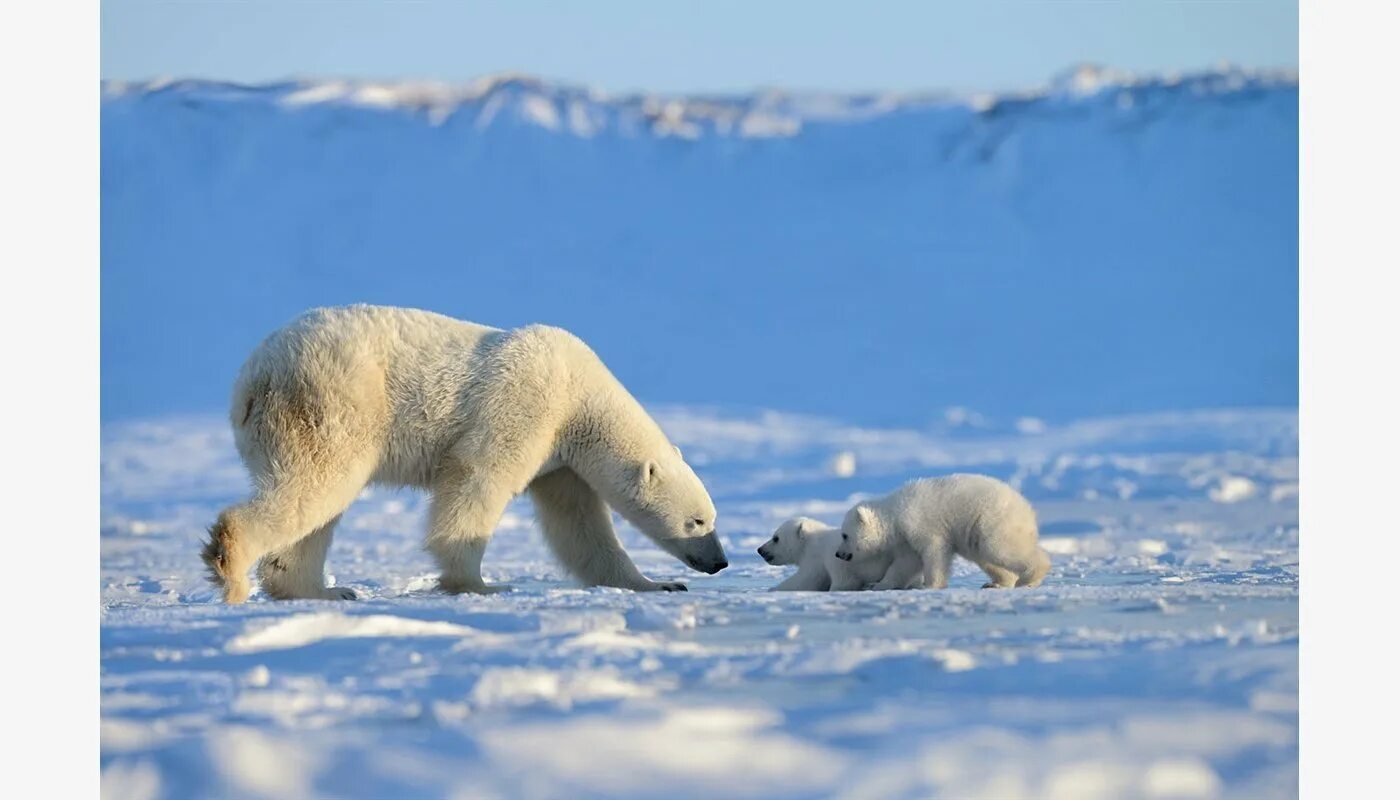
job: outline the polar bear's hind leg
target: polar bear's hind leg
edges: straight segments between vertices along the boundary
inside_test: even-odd
[[[238,447],[257,489],[250,500],[223,510],[210,530],[210,539],[202,553],[213,583],[223,588],[225,603],[242,603],[250,594],[249,570],[267,555],[274,554],[291,575],[280,576],[270,560],[260,575],[273,580],[267,590],[272,597],[324,596],[321,573],[330,539],[329,526],[352,502],[367,483],[379,460],[370,416],[342,398],[326,397],[312,389],[271,388],[263,381],[236,427]],[[320,538],[301,546],[302,539],[315,534]],[[318,594],[309,594],[314,579]]]
[[[224,602],[231,604],[241,603],[246,600],[251,590],[247,575],[251,560],[244,551],[234,517],[235,509],[227,509],[221,513],[208,531],[209,540],[202,549],[201,556],[209,571],[208,580],[223,590]]]
[[[343,587],[329,588],[325,587],[324,568],[327,552],[332,540],[334,528],[341,517],[337,516],[310,534],[290,546],[265,555],[259,562],[257,572],[259,584],[265,593],[276,599],[308,599],[351,600],[356,599],[353,591]]]
[[[248,570],[269,553],[288,553],[344,511],[367,482],[356,475],[348,478],[344,477],[328,486],[304,487],[297,483],[288,483],[257,494],[249,501],[223,510],[210,530],[210,539],[203,549],[202,558],[210,569],[210,581],[223,588],[225,602],[232,604],[246,601],[251,588],[248,578]],[[306,558],[299,559],[296,568],[299,582],[307,573],[315,573],[318,584],[330,537],[328,527],[320,540],[306,545]],[[287,586],[274,582],[274,589],[286,590]],[[297,593],[288,596],[303,597],[308,595]]]

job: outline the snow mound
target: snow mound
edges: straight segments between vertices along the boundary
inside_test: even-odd
[[[773,91],[730,97],[616,96],[513,74],[466,84],[300,81],[253,87],[192,81],[104,87],[102,115],[103,415],[108,420],[220,411],[241,362],[263,337],[309,307],[367,301],[419,307],[504,328],[542,321],[581,334],[634,393],[645,399],[789,409],[884,425],[961,425],[972,431],[1029,416],[1045,422],[1187,408],[1297,405],[1297,83],[1291,75],[1233,69],[1175,77],[1083,73],[1066,85],[984,97],[806,95]],[[817,376],[863,391],[802,391]],[[871,351],[871,342],[899,344],[888,353]]]
[[[247,85],[201,80],[103,81],[102,96],[107,102],[173,94],[188,102],[201,100],[228,103],[268,100],[287,109],[329,106],[419,113],[438,126],[458,114],[470,115],[479,129],[507,120],[587,138],[606,130],[692,139],[705,135],[741,138],[793,137],[809,122],[860,121],[909,109],[960,105],[986,114],[1004,102],[1085,98],[1113,91],[1136,93],[1164,87],[1179,87],[1198,95],[1237,92],[1247,88],[1295,85],[1297,73],[1287,70],[1257,70],[1228,65],[1192,74],[1143,75],[1092,64],[1079,64],[1060,73],[1045,86],[1000,94],[977,93],[963,96],[937,92],[869,94],[799,93],[769,90],[745,96],[679,96],[655,94],[615,94],[511,71],[463,82],[306,79],[267,85]]]
[[[266,625],[258,624],[229,641],[226,647],[228,652],[242,654],[302,647],[330,639],[365,638],[401,638],[424,637],[490,638],[486,634],[466,626],[445,622],[427,621],[384,615],[351,616],[333,612],[294,615]]]

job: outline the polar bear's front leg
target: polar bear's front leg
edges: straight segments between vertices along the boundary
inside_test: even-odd
[[[514,493],[495,482],[485,479],[481,471],[458,466],[444,469],[433,485],[426,547],[436,560],[441,570],[439,588],[451,594],[470,593],[487,594],[506,590],[510,587],[489,587],[481,577],[481,561],[495,527]]]
[[[642,575],[623,548],[615,533],[609,509],[595,491],[572,469],[564,467],[536,478],[529,487],[536,509],[536,518],[552,551],[570,573],[588,586],[608,586],[639,591],[686,591],[684,583],[652,581]]]

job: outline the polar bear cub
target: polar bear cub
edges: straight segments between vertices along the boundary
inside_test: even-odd
[[[797,565],[798,571],[773,588],[774,591],[849,591],[864,588],[867,583],[856,577],[857,570],[848,563],[837,558],[836,551],[840,541],[840,530],[811,518],[799,517],[783,522],[768,541],[758,548],[757,552],[768,563],[776,566]]]
[[[1026,498],[1004,482],[983,475],[959,474],[911,481],[885,497],[858,503],[844,518],[836,557],[857,568],[871,561],[881,562],[905,547],[912,557],[896,557],[881,583],[871,588],[945,588],[953,555],[960,555],[977,564],[991,579],[983,588],[1038,587],[1051,566],[1048,556],[1038,545],[1038,531],[1035,513]]]
[[[778,566],[797,565],[797,571],[781,583],[773,587],[773,591],[854,591],[866,587],[883,576],[883,572],[874,572],[879,559],[870,559],[860,565],[852,565],[836,557],[836,546],[841,544],[841,530],[809,517],[794,517],[779,526],[771,538],[759,547],[759,555],[771,565]]]

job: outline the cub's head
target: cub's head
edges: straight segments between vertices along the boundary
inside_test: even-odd
[[[835,554],[837,558],[847,561],[858,561],[877,554],[883,549],[886,536],[885,520],[870,506],[862,502],[850,509],[844,519],[841,528],[841,540]]]
[[[757,549],[758,554],[770,565],[791,565],[799,562],[805,550],[808,535],[820,530],[828,530],[829,527],[814,519],[799,516],[781,524],[770,539]]]
[[[667,447],[650,458],[633,464],[631,477],[621,498],[606,498],[630,522],[665,550],[693,569],[713,575],[729,565],[716,534],[716,509],[704,486],[676,447]]]

